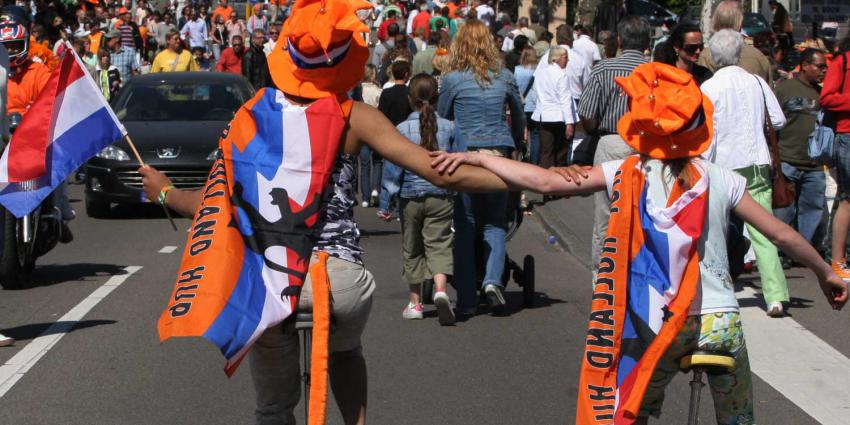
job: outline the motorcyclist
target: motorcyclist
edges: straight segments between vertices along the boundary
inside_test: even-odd
[[[0,41],[6,49],[9,57],[10,66],[7,87],[7,115],[18,114],[23,117],[28,111],[48,82],[51,72],[47,66],[32,59],[29,54],[30,46],[30,21],[29,16],[25,10],[18,6],[6,6],[0,12]],[[62,233],[60,242],[67,243],[74,239],[67,222],[75,217],[75,212],[70,206],[66,193],[66,185],[62,184],[57,189],[55,196],[57,204],[60,208],[62,219]]]

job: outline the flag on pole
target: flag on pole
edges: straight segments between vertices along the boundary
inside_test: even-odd
[[[104,148],[125,136],[125,130],[73,49],[69,47],[61,60],[60,65],[53,71],[47,84],[29,110],[0,158],[0,203],[17,217],[30,213],[61,183],[87,160]]]

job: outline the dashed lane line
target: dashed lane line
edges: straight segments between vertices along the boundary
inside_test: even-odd
[[[177,248],[177,246],[165,246],[159,250],[158,253],[162,253],[167,254],[173,253]]]
[[[741,308],[751,371],[823,425],[845,425],[850,414],[850,400],[847,396],[847,384],[850,380],[850,359],[795,321],[791,317],[775,318],[767,317],[764,310],[758,307]],[[756,298],[755,291],[746,286],[738,296],[744,298]]]
[[[23,348],[4,364],[0,368],[0,399],[67,333],[71,331],[78,322],[101,301],[136,272],[140,270],[142,266],[129,266],[124,268],[125,274],[111,276],[107,281],[79,303],[47,329]]]

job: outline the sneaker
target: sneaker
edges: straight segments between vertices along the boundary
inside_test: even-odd
[[[373,190],[371,193],[370,198],[370,204],[373,205],[377,205],[379,201],[379,194],[377,190]]]
[[[12,346],[15,342],[15,339],[4,335],[0,333],[0,347],[8,346]]]
[[[504,314],[505,310],[505,301],[504,297],[502,293],[502,289],[496,285],[492,284],[485,285],[485,295],[489,304],[491,308],[491,313],[498,315]]]
[[[433,298],[437,310],[439,323],[444,326],[454,324],[456,319],[453,311],[451,307],[449,297],[446,293],[441,291],[442,292],[435,292]]]
[[[838,260],[832,260],[832,268],[836,275],[846,282],[850,282],[850,269],[848,269],[846,263],[844,259]]]
[[[409,303],[403,311],[403,318],[411,320],[418,320],[423,319],[423,308],[421,303],[415,304]]]
[[[784,316],[783,304],[779,301],[775,301],[770,303],[768,307],[767,314],[770,317],[780,317]]]
[[[364,201],[361,203],[361,207],[365,208],[369,207],[369,203],[368,201]]]

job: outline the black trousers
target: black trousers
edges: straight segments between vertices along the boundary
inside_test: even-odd
[[[543,168],[549,168],[555,166],[566,166],[569,162],[569,157],[571,150],[571,144],[572,140],[567,140],[565,132],[566,126],[564,122],[541,122],[539,129],[540,153],[540,161],[539,166]]]

